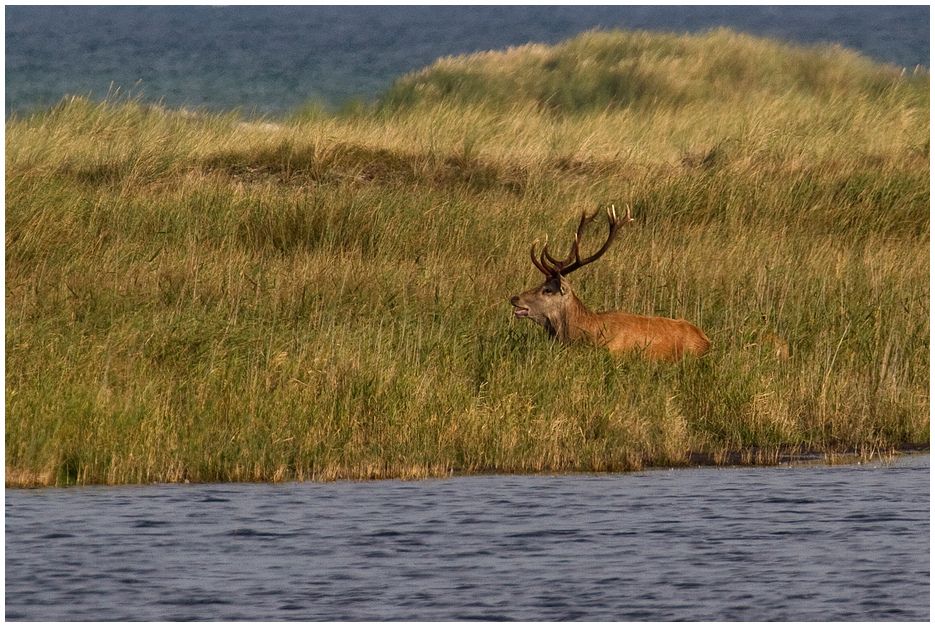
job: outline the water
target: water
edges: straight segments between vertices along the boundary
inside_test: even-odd
[[[69,7],[7,6],[6,17],[6,113],[52,106],[68,93],[104,98],[112,84],[150,100],[163,100],[167,105],[222,109],[239,108],[264,114],[283,114],[313,100],[335,106],[352,98],[372,99],[403,73],[425,66],[441,56],[516,45],[532,41],[553,43],[594,27],[695,32],[723,25],[748,33],[804,43],[837,42],[876,59],[906,67],[929,66],[929,6],[610,6],[326,7],[193,7],[171,6],[127,7]]]
[[[905,457],[890,465],[740,469],[709,468],[593,476],[488,476],[412,482],[192,485],[6,491],[6,619],[30,620],[474,620],[926,620],[929,616],[929,456]]]

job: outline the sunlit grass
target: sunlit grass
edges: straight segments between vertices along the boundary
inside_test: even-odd
[[[170,111],[133,101],[67,99],[51,111],[6,121],[6,482],[47,484],[415,477],[461,472],[618,471],[744,452],[748,461],[769,461],[788,451],[871,454],[928,443],[929,319],[929,145],[928,74],[905,76],[844,50],[795,48],[722,31],[696,37],[592,32],[553,48],[537,46],[449,60],[399,80],[379,106],[330,114],[311,109],[284,120],[245,121],[235,116]],[[690,319],[715,343],[710,355],[673,365],[649,364],[588,349],[553,345],[537,328],[512,321],[507,298],[537,280],[527,249],[536,237],[567,238],[579,211],[610,202],[630,205],[637,221],[601,261],[572,278],[582,299],[591,306]],[[629,95],[619,91],[638,69],[644,86]],[[789,358],[776,357],[774,335],[788,343]],[[451,79],[457,71],[481,77],[477,84]],[[523,87],[506,91],[505,76]]]

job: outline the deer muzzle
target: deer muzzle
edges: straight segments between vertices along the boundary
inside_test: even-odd
[[[518,318],[527,317],[529,313],[528,309],[520,304],[520,296],[512,296],[510,299],[510,303],[514,308],[513,315]]]

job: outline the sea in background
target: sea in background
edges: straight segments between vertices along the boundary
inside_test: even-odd
[[[537,42],[554,43],[591,28],[647,29],[674,32],[697,32],[723,26],[747,33],[807,44],[838,43],[878,60],[910,69],[929,65],[929,6],[318,6],[256,7],[114,6],[6,6],[6,115],[50,107],[67,95],[86,95],[102,100],[113,88],[166,106],[221,110],[238,109],[248,115],[282,116],[313,101],[334,109],[353,100],[373,101],[398,76],[427,65],[439,57]]]

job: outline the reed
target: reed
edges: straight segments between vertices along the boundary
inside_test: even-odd
[[[798,48],[720,30],[698,36],[616,32],[590,32],[553,47],[533,46],[442,61],[397,81],[378,104],[329,114],[314,106],[280,121],[171,110],[132,100],[67,98],[52,110],[6,121],[6,485],[420,477],[472,472],[613,471],[734,459],[765,463],[791,452],[870,455],[929,443],[929,76],[902,73],[839,48]],[[636,221],[599,263],[572,277],[582,300],[597,307],[690,319],[706,331],[715,346],[704,358],[660,365],[552,343],[535,328],[511,320],[508,298],[537,280],[527,249],[534,238],[570,232],[580,211],[605,203],[630,204]],[[776,355],[777,335],[790,347],[787,359]]]

